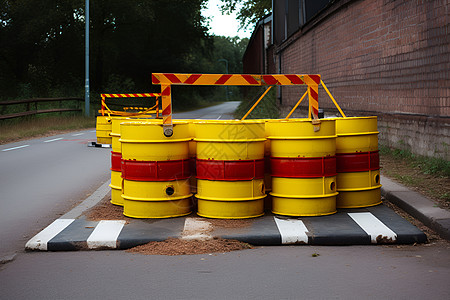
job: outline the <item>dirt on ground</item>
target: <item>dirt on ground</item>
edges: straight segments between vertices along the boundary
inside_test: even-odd
[[[381,174],[386,177],[411,189],[436,202],[436,205],[446,210],[450,210],[450,178],[442,176],[428,174],[424,174],[420,169],[411,167],[407,160],[388,155],[381,155],[380,158]]]
[[[168,256],[181,255],[208,254],[213,253],[222,253],[241,250],[250,249],[254,248],[250,244],[235,240],[225,239],[215,237],[215,238],[208,240],[186,240],[174,238],[170,238],[164,241],[152,242],[126,250],[126,252],[133,253],[137,253],[147,255],[170,255]]]
[[[128,225],[130,220],[133,220],[133,218],[130,218],[123,215],[123,206],[114,205],[110,202],[112,197],[108,194],[95,206],[89,210],[84,213],[84,214],[89,221],[113,220],[125,220]]]

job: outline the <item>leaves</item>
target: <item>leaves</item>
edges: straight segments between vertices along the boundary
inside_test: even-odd
[[[237,13],[237,17],[240,22],[241,28],[246,28],[256,24],[260,19],[272,11],[272,0],[221,0],[222,4],[221,9],[223,13],[228,14],[235,12]]]

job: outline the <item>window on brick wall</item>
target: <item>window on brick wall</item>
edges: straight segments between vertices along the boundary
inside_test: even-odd
[[[319,12],[327,7],[331,3],[336,1],[334,0],[273,0],[273,20],[274,44],[280,44],[290,36],[296,32],[306,23],[315,17]]]

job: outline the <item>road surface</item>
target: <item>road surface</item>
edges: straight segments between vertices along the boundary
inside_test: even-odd
[[[88,148],[86,144],[88,140],[94,140],[95,133],[91,131],[82,131],[0,146],[1,187],[0,234],[0,250],[5,263],[0,266],[0,299],[424,299],[447,299],[450,292],[448,281],[450,277],[450,251],[448,242],[413,246],[352,246],[344,247],[290,246],[265,247],[230,253],[176,256],[148,256],[119,251],[39,252],[24,252],[24,245],[29,238],[81,201],[109,179],[109,163],[110,149]],[[237,103],[226,103],[222,105],[190,113],[177,114],[176,118],[201,118],[222,119],[229,118]]]

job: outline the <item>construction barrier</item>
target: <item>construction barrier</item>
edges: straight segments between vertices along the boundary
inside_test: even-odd
[[[164,136],[161,122],[157,120],[150,120],[146,121],[139,121],[125,122],[121,124],[122,165],[121,169],[123,181],[124,215],[135,218],[166,218],[186,215],[191,212],[191,199],[192,195],[189,184],[190,173],[189,166],[189,143],[191,139],[188,122],[174,122],[174,134],[170,137]]]
[[[198,215],[211,218],[230,219],[239,219],[257,217],[264,214],[264,200],[265,196],[264,179],[264,144],[265,140],[264,121],[200,121],[195,123],[197,161],[196,165],[197,173],[197,187]]]
[[[112,128],[111,122],[111,118],[108,116],[97,116],[96,121],[96,131],[97,143],[100,144],[110,144],[112,143],[112,139],[110,135]]]
[[[321,76],[317,74],[285,74],[263,75],[237,74],[184,74],[162,73],[152,73],[152,83],[161,85],[162,113],[164,134],[169,137],[172,133],[172,122],[171,89],[171,85],[209,85],[226,86],[230,85],[247,86],[286,86],[303,85],[307,86],[307,93],[309,97],[309,108],[310,112],[307,116],[312,116],[313,129],[316,131],[320,130],[320,122],[318,116],[318,86],[321,82]],[[265,91],[268,92],[270,87]],[[258,102],[262,99],[261,97]]]
[[[121,162],[122,156],[121,152],[120,133],[120,124],[125,121],[130,121],[130,118],[113,116],[111,118],[112,127],[110,135],[112,140],[111,163],[111,185],[110,183],[111,191],[111,203],[115,205],[123,206],[122,189],[122,181]]]
[[[111,116],[140,116],[147,115],[151,113],[155,113],[156,118],[159,118],[159,97],[162,95],[158,93],[129,93],[125,94],[101,94],[101,108],[98,112],[103,116],[107,115]],[[114,111],[109,108],[106,104],[106,99],[109,98],[148,98],[152,97],[156,98],[154,106],[148,108],[146,107],[124,107],[124,111]],[[126,112],[130,109],[140,110],[137,112]]]
[[[321,119],[321,131],[314,131],[311,122],[307,119],[292,119],[290,120],[273,120],[266,123],[267,137],[271,143],[272,203],[272,213],[290,216],[316,216],[332,214],[336,212],[336,160],[335,154],[336,146],[335,120]]]
[[[200,120],[190,119],[178,119],[175,121],[187,122],[189,125],[189,133],[191,138],[192,138],[189,142],[189,161],[191,173],[190,184],[192,193],[196,193],[197,184],[196,175],[196,142],[194,141],[195,135],[195,126],[194,122],[196,122]]]
[[[337,197],[337,208],[353,208],[373,206],[381,203],[380,165],[379,161],[378,140],[377,117],[372,117],[360,117],[336,118],[336,131],[337,135],[336,146],[337,172],[337,190],[339,194]]]

